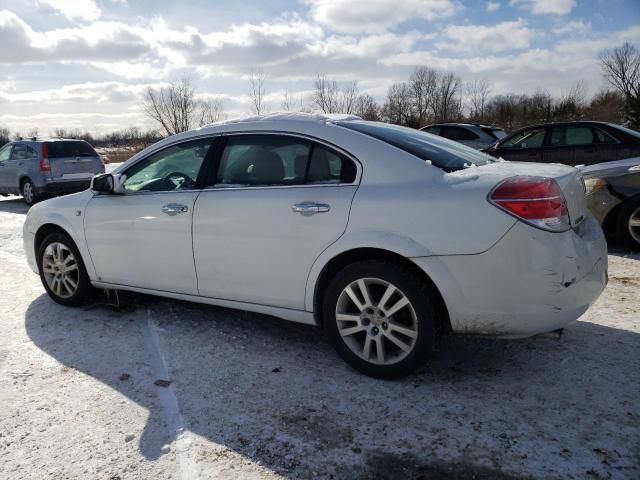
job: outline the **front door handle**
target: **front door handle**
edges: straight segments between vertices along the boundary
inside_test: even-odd
[[[321,203],[311,202],[303,202],[292,205],[292,211],[302,214],[304,216],[309,216],[318,213],[326,212],[330,211],[330,205]]]
[[[168,215],[173,216],[179,213],[183,213],[188,211],[188,207],[186,205],[176,204],[167,204],[169,205],[164,205],[162,208],[162,212]]]

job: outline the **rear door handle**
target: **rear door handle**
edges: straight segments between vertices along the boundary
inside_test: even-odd
[[[186,205],[178,204],[167,204],[162,207],[162,212],[170,216],[173,216],[179,213],[183,213],[188,211],[188,207]]]
[[[303,202],[292,205],[292,211],[302,214],[304,216],[309,216],[318,213],[326,212],[330,211],[330,205],[321,203],[311,202]]]

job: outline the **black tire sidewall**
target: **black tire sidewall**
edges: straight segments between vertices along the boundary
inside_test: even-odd
[[[628,224],[631,215],[636,209],[640,207],[640,196],[635,196],[626,201],[619,212],[616,226],[618,235],[622,241],[624,241],[627,246],[636,250],[640,250],[640,244],[630,235],[628,228]]]
[[[391,262],[376,260],[369,260],[355,263],[346,267],[338,273],[330,283],[324,295],[323,302],[323,327],[338,353],[350,366],[364,374],[377,378],[392,379],[404,377],[420,366],[433,351],[436,343],[435,313],[433,296],[429,286],[410,270]],[[399,362],[391,365],[378,365],[367,362],[354,353],[343,340],[338,330],[335,314],[336,303],[341,292],[347,285],[356,280],[368,277],[377,278],[390,282],[402,291],[407,297],[411,303],[417,316],[418,328],[418,336],[413,351],[406,357]]]
[[[70,306],[82,305],[94,292],[80,253],[72,239],[66,234],[56,232],[47,235],[38,248],[37,257],[39,275],[42,283],[49,296],[56,302],[63,305]],[[53,242],[58,242],[64,244],[73,254],[76,260],[79,271],[79,278],[78,287],[72,296],[68,298],[63,298],[56,295],[49,287],[45,279],[43,270],[42,261],[46,247]]]

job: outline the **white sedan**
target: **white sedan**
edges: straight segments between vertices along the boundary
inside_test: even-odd
[[[276,114],[219,123],[164,139],[125,162],[112,173],[95,176],[90,190],[37,204],[29,211],[24,227],[24,244],[30,267],[39,274],[47,293],[58,303],[73,306],[85,301],[96,288],[126,290],[247,310],[324,327],[340,355],[355,369],[375,377],[392,378],[407,374],[431,352],[439,337],[451,331],[505,337],[522,337],[560,329],[581,316],[606,287],[608,250],[600,227],[588,211],[580,171],[567,166],[497,161],[468,147],[416,130],[344,116]]]

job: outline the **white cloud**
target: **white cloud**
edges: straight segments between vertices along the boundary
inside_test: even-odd
[[[453,0],[370,0],[366,1],[340,0],[302,0],[310,6],[310,15],[312,19],[319,23],[327,26],[333,30],[350,33],[373,32],[381,32],[412,19],[432,20],[452,16],[458,8],[458,4]]]
[[[565,15],[571,12],[571,10],[576,6],[576,0],[510,0],[510,5],[515,6],[519,6],[530,11],[534,14],[539,15],[546,14]]]
[[[527,26],[527,22],[521,18],[515,21],[502,22],[498,24],[489,26],[479,25],[449,26],[444,29],[442,35],[448,40],[437,43],[438,48],[456,51],[468,51],[474,49],[496,51],[494,52],[516,49],[528,48],[532,39],[535,37],[535,32]]]
[[[486,5],[486,11],[489,12],[493,12],[499,10],[500,6],[500,3],[498,2],[492,1],[488,1]]]
[[[552,30],[557,35],[568,35],[585,34],[591,32],[591,23],[586,23],[582,20],[573,21],[565,22],[559,25]]]
[[[70,19],[77,19],[91,21],[98,19],[101,15],[101,11],[94,0],[38,0],[38,3],[51,8],[58,13]]]

